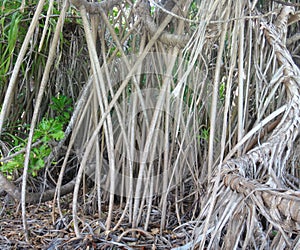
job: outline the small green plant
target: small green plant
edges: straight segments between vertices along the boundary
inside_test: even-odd
[[[69,121],[71,112],[73,111],[73,109],[71,105],[72,104],[72,100],[66,96],[62,95],[58,95],[57,97],[52,97],[50,106],[51,110],[55,113],[56,120],[57,118],[60,122],[65,123]]]
[[[9,1],[4,1],[0,8],[0,34],[1,32],[0,41],[0,74],[1,78],[0,85],[4,84],[7,80],[7,76],[11,66],[14,60],[14,53],[17,46],[18,41],[24,33],[24,29],[19,25],[23,17],[22,14],[15,9],[18,4],[22,4],[17,2],[12,5]]]
[[[209,138],[209,132],[210,134],[209,129],[210,128],[202,128],[200,131],[200,136],[199,134],[198,139],[200,139],[204,140],[208,142]]]
[[[62,131],[63,127],[62,123],[56,119],[46,119],[44,118],[39,124],[35,131],[33,138],[33,143],[40,141],[40,143],[38,147],[32,149],[30,156],[29,168],[29,172],[34,176],[36,176],[38,171],[44,167],[44,159],[49,155],[51,151],[51,147],[49,142],[55,140],[61,140],[64,136],[64,132]],[[0,167],[1,172],[5,173],[12,174],[15,170],[22,169],[24,162],[24,158],[25,154],[23,153],[17,155],[9,161],[4,164]],[[19,142],[19,145],[16,145],[16,152],[20,150],[25,148],[27,144],[27,138],[25,141]]]
[[[58,141],[64,138],[63,126],[69,121],[72,109],[70,105],[71,101],[68,97],[62,96],[52,98],[52,103],[50,106],[51,110],[60,114],[53,118],[43,118],[35,130],[33,137],[33,143],[39,142],[37,147],[32,148],[30,156],[29,167],[29,171],[33,176],[37,176],[38,171],[45,166],[45,160],[51,152],[51,141]],[[23,168],[25,154],[21,153],[2,165],[0,165],[0,171],[7,175],[11,175],[15,171]],[[23,140],[14,140],[15,145],[15,152],[22,150],[24,150],[27,144],[28,140],[27,139]]]
[[[226,91],[225,86],[226,78],[225,75],[222,79],[222,80],[219,87],[219,97],[221,102],[223,102],[225,99]]]

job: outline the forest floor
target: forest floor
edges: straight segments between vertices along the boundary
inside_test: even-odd
[[[177,221],[175,213],[171,212],[168,215],[168,229],[160,233],[160,213],[158,209],[152,209],[150,222],[147,232],[141,228],[133,229],[126,216],[116,231],[105,231],[106,211],[102,212],[101,220],[97,213],[92,213],[88,216],[86,210],[84,215],[80,216],[80,221],[79,226],[83,235],[79,239],[75,234],[73,224],[71,195],[64,197],[62,203],[62,209],[63,217],[59,216],[58,212],[53,210],[53,202],[48,202],[38,205],[31,205],[27,206],[27,220],[29,232],[29,243],[25,240],[22,222],[21,207],[13,203],[5,194],[0,197],[0,249],[45,249],[49,250],[60,249],[169,249],[181,246],[191,241],[193,222],[188,222],[179,227],[176,226]],[[112,228],[117,223],[121,216],[123,211],[120,206],[116,206],[113,217]],[[83,212],[82,207],[80,213]]]

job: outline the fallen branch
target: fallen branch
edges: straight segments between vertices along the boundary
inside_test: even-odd
[[[38,193],[27,193],[26,198],[26,203],[29,204],[36,204],[40,202],[45,202],[53,199],[57,188],[53,188],[44,192]],[[16,202],[20,202],[21,198],[21,193],[19,189],[11,182],[7,180],[4,175],[0,172],[0,182],[2,191],[4,191],[8,193]],[[61,196],[63,196],[72,192],[74,188],[75,183],[75,179],[74,179],[69,182],[61,187]]]

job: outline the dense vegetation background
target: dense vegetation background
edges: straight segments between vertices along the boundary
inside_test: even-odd
[[[164,249],[205,249],[295,249],[300,248],[299,232],[300,228],[299,158],[298,139],[300,120],[299,22],[300,18],[300,1],[183,1],[179,0],[151,1],[88,1],[84,0],[56,1],[52,0],[10,1],[1,0],[0,14],[0,177],[1,195],[0,244],[1,248],[34,246],[49,249],[72,247]]]

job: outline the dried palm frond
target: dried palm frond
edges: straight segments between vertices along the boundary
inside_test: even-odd
[[[206,197],[203,202],[203,209],[199,218],[204,225],[195,230],[196,238],[205,235],[201,240],[200,246],[202,247],[206,244],[213,248],[231,249],[251,247],[256,248],[266,247],[271,248],[282,248],[286,247],[290,248],[297,243],[294,236],[300,233],[300,215],[299,211],[300,191],[289,189],[286,181],[287,161],[290,156],[295,141],[299,133],[299,112],[300,108],[299,89],[299,79],[300,73],[299,68],[295,65],[289,52],[286,48],[285,41],[287,22],[289,15],[294,10],[290,7],[283,7],[273,24],[268,24],[264,21],[261,22],[262,29],[267,40],[272,47],[279,65],[282,67],[280,79],[287,92],[287,104],[284,115],[274,130],[262,144],[255,147],[246,153],[234,159],[228,159],[216,169]],[[213,227],[213,231],[207,231]]]

